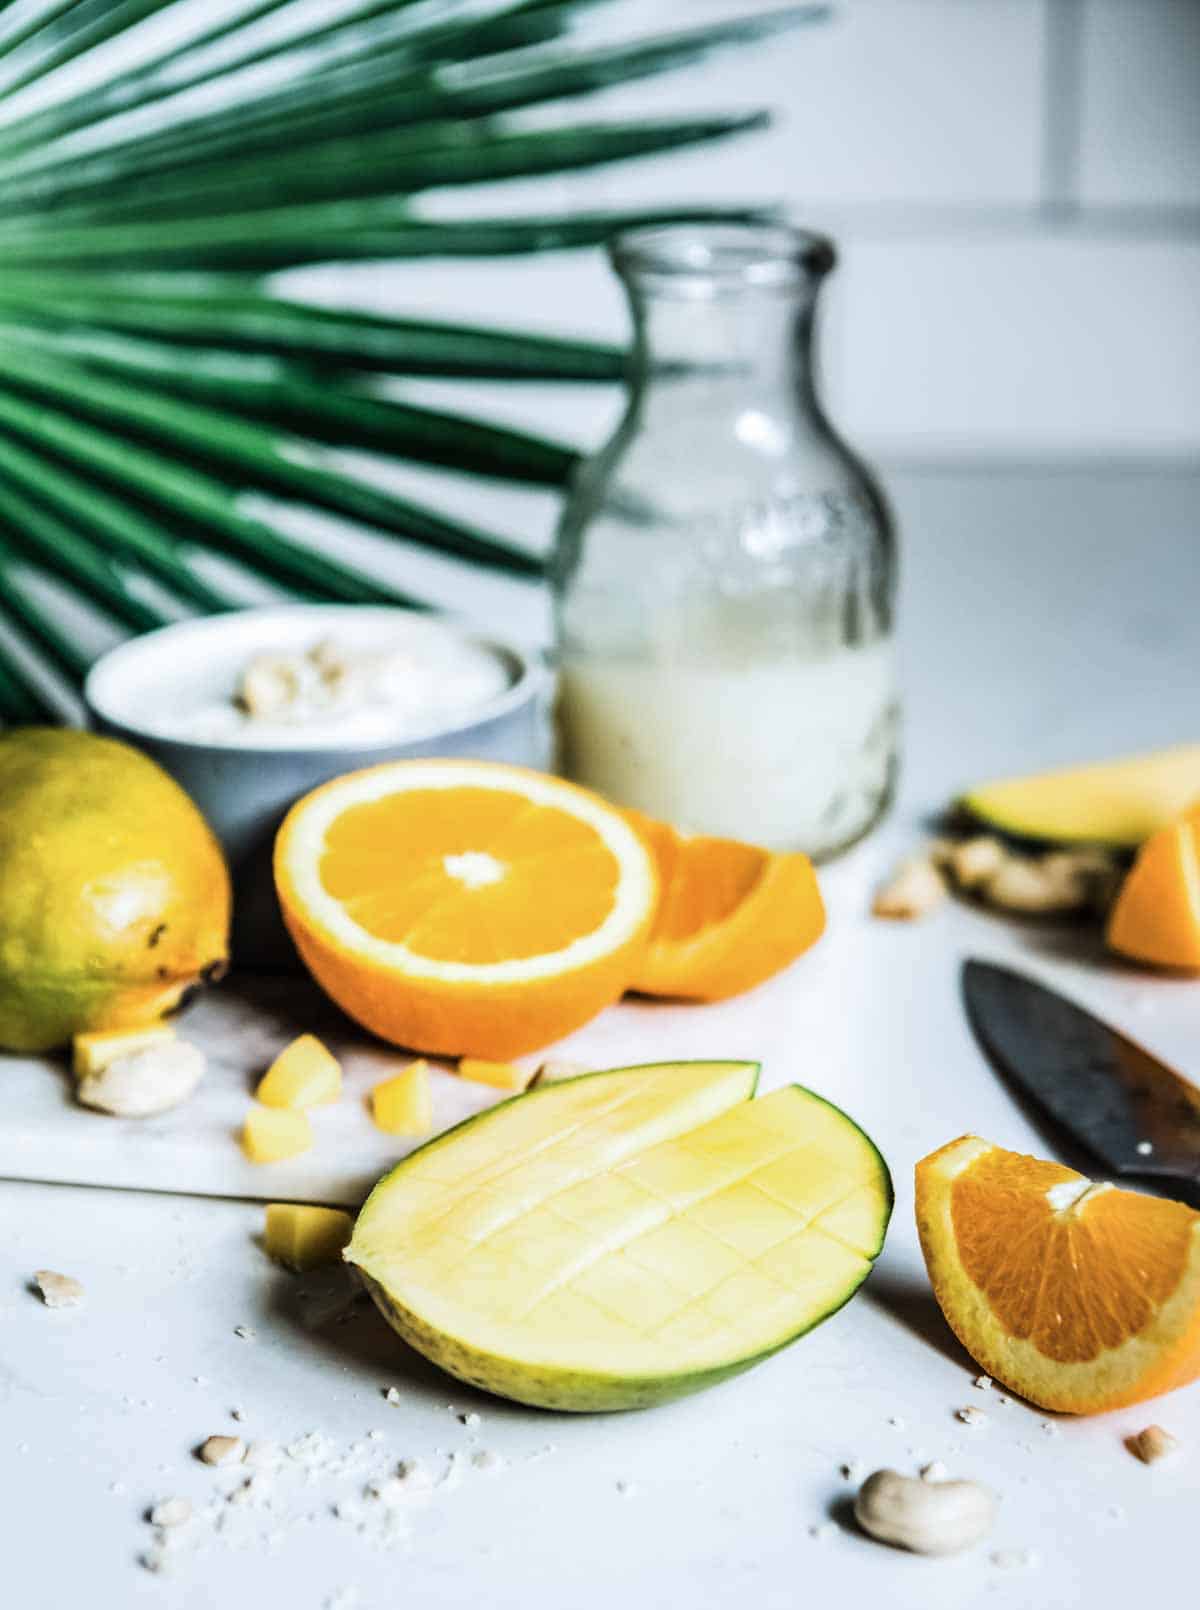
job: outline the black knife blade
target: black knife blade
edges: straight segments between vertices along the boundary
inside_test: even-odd
[[[981,1046],[1008,1078],[1115,1174],[1187,1183],[1191,1195],[1200,1184],[1200,1090],[1136,1043],[1079,1006],[1026,975],[972,958],[963,965],[962,984],[968,1019]]]

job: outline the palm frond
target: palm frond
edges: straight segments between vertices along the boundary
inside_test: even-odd
[[[135,632],[159,625],[174,613],[232,607],[236,598],[192,560],[206,546],[302,598],[423,603],[421,598],[287,533],[283,505],[301,503],[373,532],[534,582],[544,565],[531,548],[384,487],[341,451],[558,489],[580,461],[577,445],[462,411],[380,394],[382,378],[617,383],[626,373],[623,347],[564,335],[313,305],[278,291],[263,275],[319,262],[462,260],[588,248],[633,224],[763,217],[762,209],[735,203],[483,212],[470,204],[471,187],[526,181],[704,146],[764,127],[762,111],[703,111],[684,116],[580,119],[579,102],[824,17],[825,5],[795,4],[629,40],[584,42],[577,22],[607,0],[335,0],[320,10],[293,0],[248,0],[215,21],[200,0],[17,0],[0,11],[0,557],[0,719],[48,715],[46,694],[11,639],[39,650],[58,674],[78,682],[88,660],[27,579],[40,566]],[[452,218],[430,212],[425,194],[460,186],[469,204]],[[550,109],[533,127],[522,116],[538,106]]]

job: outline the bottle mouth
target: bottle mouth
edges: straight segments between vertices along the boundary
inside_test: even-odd
[[[832,241],[819,233],[784,224],[735,222],[715,224],[676,224],[641,227],[619,233],[610,240],[608,249],[614,268],[623,277],[657,293],[697,299],[725,296],[752,290],[793,291],[820,278],[834,266],[837,257]]]

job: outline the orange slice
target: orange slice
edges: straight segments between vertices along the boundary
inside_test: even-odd
[[[1160,966],[1200,971],[1200,810],[1195,810],[1150,836],[1138,853],[1134,865],[1122,885],[1108,923],[1106,937],[1110,948],[1134,959]]]
[[[1006,1151],[968,1134],[922,1160],[916,1168],[916,1214],[922,1249],[938,1303],[959,1340],[987,1374],[1044,1409],[1088,1414],[1125,1406],[1185,1384],[1200,1375],[1200,1214],[1178,1203],[1098,1184],[1059,1164]]]
[[[305,797],[289,812],[275,844],[275,881],[287,926],[312,975],[345,1011],[386,1040],[432,1054],[504,1060],[545,1045],[578,1027],[622,994],[641,959],[656,906],[657,884],[652,858],[631,826],[598,796],[559,779],[519,768],[471,761],[417,760],[383,765],[341,777]]]
[[[651,940],[629,987],[647,994],[708,1001],[720,1000],[749,990],[790,964],[819,938],[825,926],[824,909],[812,864],[803,854],[776,854],[735,840],[679,834],[669,826],[633,811],[625,812],[654,853],[662,892]]]

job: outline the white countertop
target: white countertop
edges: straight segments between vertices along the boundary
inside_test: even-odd
[[[557,1417],[483,1399],[405,1353],[370,1309],[312,1330],[300,1292],[329,1286],[324,1274],[298,1282],[274,1268],[258,1247],[259,1205],[74,1187],[0,1183],[0,1603],[15,1610],[247,1607],[383,1610],[402,1605],[491,1610],[711,1610],[878,1603],[919,1610],[979,1605],[1123,1607],[1189,1568],[1200,1453],[1200,1386],[1110,1417],[1060,1422],[983,1392],[932,1303],[911,1225],[911,1168],[920,1155],[969,1128],[1016,1148],[1047,1149],[973,1048],[957,1000],[957,965],[966,953],[1006,956],[1060,984],[1184,1068],[1198,1064],[1196,984],[1153,980],[1111,964],[1070,930],[1007,924],[957,906],[914,926],[875,924],[864,914],[872,882],[959,784],[985,775],[1197,737],[1198,474],[1030,471],[891,475],[904,533],[908,744],[901,802],[884,831],[825,875],[832,928],[813,955],[743,1003],[695,1010],[683,1052],[762,1057],[765,1087],[797,1078],[847,1108],[880,1143],[896,1178],[897,1204],[887,1248],[863,1295],[813,1334],[733,1383],[656,1411],[609,1417]],[[909,1469],[933,1457],[997,1490],[1001,1519],[984,1547],[945,1561],[917,1559],[868,1542],[845,1523],[844,1461]],[[161,1574],[141,1568],[150,1502],[182,1494],[199,1508],[245,1478],[201,1466],[191,1450],[214,1431],[285,1442],[318,1430],[351,1468],[327,1457],[307,1484],[293,1461],[274,1484],[272,1507],[223,1505],[224,1529],[201,1517]],[[460,1476],[405,1510],[408,1539],[388,1539],[362,1484],[403,1457],[419,1457],[440,1477],[453,1450]],[[1185,1443],[1180,1457],[1148,1470],[1123,1450],[1122,1437],[1157,1419]],[[41,1266],[76,1275],[88,1290],[85,1308],[50,1312],[26,1287]],[[953,1411],[968,1403],[987,1412],[984,1429],[958,1424]],[[475,1469],[471,1453],[501,1454],[504,1469]]]

